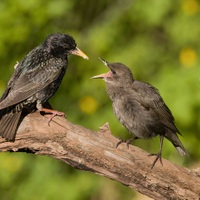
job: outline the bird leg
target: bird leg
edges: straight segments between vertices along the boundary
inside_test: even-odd
[[[139,138],[135,137],[132,137],[134,138],[131,138],[127,140],[121,139],[120,137],[120,141],[116,144],[116,149],[120,144],[125,143],[126,143],[128,150],[129,148],[129,144],[134,140]]]
[[[36,104],[37,109],[41,112],[50,113],[51,114],[48,121],[48,125],[50,126],[50,123],[55,116],[61,116],[65,117],[65,113],[61,112],[60,112],[56,110],[45,108],[43,108],[40,102],[37,102],[37,106]]]
[[[160,138],[160,148],[158,153],[156,154],[151,154],[148,156],[156,156],[156,157],[151,167],[152,170],[158,160],[160,160],[161,165],[163,166],[162,157],[161,158],[162,152],[162,148],[163,144],[164,136],[161,135]]]

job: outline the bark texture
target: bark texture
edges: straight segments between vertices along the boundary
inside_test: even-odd
[[[23,121],[19,128],[15,142],[6,142],[4,139],[0,138],[0,151],[3,152],[9,151],[14,152],[21,151],[42,155],[46,155],[52,157],[68,164],[77,169],[87,171],[104,176],[117,181],[133,189],[154,199],[177,199],[175,200],[182,199],[195,200],[200,199],[200,170],[191,170],[179,166],[163,159],[163,166],[158,162],[151,171],[151,166],[155,157],[149,157],[147,152],[144,151],[137,147],[130,145],[128,150],[126,144],[121,144],[117,149],[115,147],[118,141],[110,132],[108,123],[102,126],[98,132],[92,131],[83,127],[73,124],[65,119],[60,117],[55,117],[49,127],[47,116],[42,116],[37,112],[34,113],[28,115]]]

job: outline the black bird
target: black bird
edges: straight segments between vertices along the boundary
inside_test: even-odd
[[[13,74],[8,83],[7,87],[0,100],[0,136],[4,137],[7,141],[14,141],[15,139],[16,132],[21,122],[26,114],[36,111],[37,109],[40,111],[51,114],[50,120],[56,115],[64,116],[64,113],[49,109],[43,107],[44,104],[52,97],[59,87],[66,71],[68,65],[68,61],[67,56],[71,54],[77,55],[82,57],[85,59],[89,58],[79,49],[78,49],[74,39],[70,36],[66,34],[56,33],[58,34],[52,34],[47,37],[45,41],[28,53],[23,60],[15,65],[15,70]]]
[[[151,167],[152,169],[159,158],[162,165],[162,158],[161,158],[163,142],[164,137],[171,141],[181,156],[182,155],[186,155],[187,153],[176,133],[180,134],[174,123],[174,118],[171,112],[167,106],[164,102],[157,89],[151,85],[147,83],[135,80],[129,68],[124,65],[120,63],[109,63],[102,59],[103,63],[111,70],[107,73],[103,74],[92,77],[93,79],[100,78],[104,79],[106,83],[107,94],[110,98],[112,102],[113,110],[117,118],[127,130],[133,134],[134,138],[127,140],[127,144],[135,138],[143,138],[145,139],[154,137],[158,135],[160,136],[160,148],[158,154],[150,154],[152,155],[156,155],[156,158]],[[120,141],[117,146],[122,142]]]

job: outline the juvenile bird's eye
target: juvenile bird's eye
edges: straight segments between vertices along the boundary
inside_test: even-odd
[[[117,71],[111,70],[114,75],[118,74],[115,72]]]
[[[129,145],[131,141],[137,138],[141,138],[145,139],[154,137],[158,135],[160,138],[160,146],[159,150],[157,154],[149,154],[157,156],[152,164],[151,170],[155,165],[158,160],[162,165],[162,151],[163,141],[166,137],[173,145],[176,149],[180,155],[186,155],[188,154],[178,137],[178,133],[180,133],[176,126],[174,122],[174,118],[171,112],[163,100],[158,91],[158,90],[148,83],[135,80],[131,71],[128,67],[121,63],[110,63],[102,59],[101,60],[104,64],[109,67],[110,71],[106,73],[99,75],[93,77],[103,79],[106,83],[107,93],[111,100],[114,113],[120,122],[134,137],[125,141],[121,139],[116,145],[117,148],[121,143],[126,142],[127,145]]]

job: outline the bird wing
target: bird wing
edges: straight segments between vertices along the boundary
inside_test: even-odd
[[[5,91],[1,99],[0,105],[0,109],[4,109],[5,108],[16,104],[26,99],[45,88],[47,86],[52,82],[58,78],[61,72],[61,70],[54,68],[52,71],[52,69],[55,63],[56,64],[52,58],[51,64],[42,68],[38,65],[25,72],[22,71],[21,68],[24,68],[24,66],[18,66],[16,70],[11,78]]]
[[[135,94],[136,93],[138,94],[133,96],[140,101],[144,107],[148,107],[153,108],[163,107],[165,103],[164,102],[157,89],[151,85],[147,83],[138,81],[134,81],[134,87],[131,88]]]
[[[142,82],[138,81],[135,81],[134,84],[135,84],[133,88],[132,87],[134,97],[141,105],[147,109],[153,109],[153,110],[158,116],[160,120],[163,124],[174,132],[176,132],[180,133],[178,129],[176,127],[174,123],[174,118],[171,112],[167,106],[164,102],[157,89],[149,84],[147,83]],[[134,93],[137,93],[137,95],[134,95]]]

